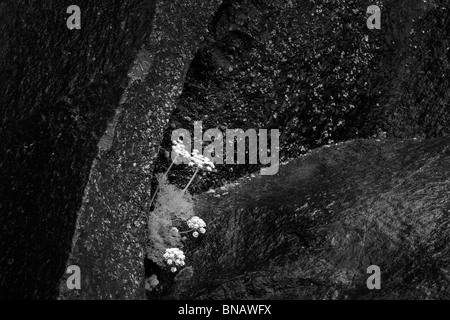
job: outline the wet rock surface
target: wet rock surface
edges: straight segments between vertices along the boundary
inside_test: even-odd
[[[424,3],[406,0],[399,1],[387,0],[382,3],[382,26],[380,30],[368,30],[365,23],[366,9],[372,1],[336,0],[312,1],[224,0],[210,24],[209,32],[190,65],[181,96],[166,128],[156,168],[156,172],[165,172],[171,162],[163,153],[171,148],[171,132],[177,128],[183,128],[193,133],[193,121],[202,121],[203,130],[217,128],[224,133],[226,129],[248,129],[275,128],[280,130],[280,157],[282,161],[297,157],[309,150],[334,142],[385,135],[390,138],[438,137],[449,133],[450,121],[448,110],[450,78],[449,28],[442,28],[449,23],[449,18],[442,9],[448,5],[444,0]],[[201,193],[259,169],[257,165],[217,165],[218,172],[196,177],[191,189],[194,193]],[[189,166],[176,166],[170,173],[170,182],[184,186],[189,180]]]
[[[450,241],[450,208],[448,196],[450,187],[450,138],[440,138],[431,140],[380,141],[372,140],[356,140],[317,149],[281,167],[278,176],[258,176],[227,189],[200,195],[196,204],[196,214],[204,218],[208,229],[207,234],[193,244],[187,252],[187,264],[193,267],[194,274],[190,281],[177,290],[181,298],[200,299],[450,299]],[[371,264],[381,268],[381,290],[369,290],[365,284],[369,275],[365,272]]]
[[[67,8],[74,3],[67,1],[0,1],[0,89],[1,122],[0,129],[0,246],[2,252],[0,259],[0,297],[38,299],[57,297],[59,279],[64,273],[75,227],[76,217],[92,163],[97,154],[97,144],[114,115],[128,81],[127,73],[138,51],[150,33],[153,15],[151,1],[87,1],[81,0],[76,2],[82,11],[82,29],[70,30],[66,27]]]
[[[448,137],[425,140],[408,138],[442,136],[449,133],[449,37],[447,1],[441,0],[426,2],[383,0],[383,29],[367,31],[365,9],[371,1],[335,0],[299,2],[288,0],[207,0],[166,0],[76,1],[82,12],[82,29],[69,31],[66,26],[68,1],[0,1],[0,249],[0,298],[58,299],[145,299],[145,278],[157,273],[159,283],[150,299],[410,299],[449,299],[449,272]],[[281,128],[282,161],[289,161],[276,176],[254,176],[260,165],[221,166],[216,174],[199,174],[190,190],[196,195],[196,213],[208,223],[208,234],[190,242],[186,248],[188,269],[175,275],[145,260],[146,218],[154,174],[166,170],[171,161],[164,154],[171,148],[170,132],[177,128],[191,129],[195,120],[203,120],[205,130],[212,128]],[[65,268],[73,264],[81,267],[82,290],[67,291]],[[382,290],[369,291],[366,286],[367,266],[374,264],[382,268]],[[193,173],[182,166],[173,170],[170,182],[184,186]],[[352,140],[338,145],[322,146],[333,142],[375,136],[383,140]],[[202,192],[225,184],[226,188],[210,193]],[[385,140],[386,136],[408,140]],[[237,184],[227,184],[242,177]]]

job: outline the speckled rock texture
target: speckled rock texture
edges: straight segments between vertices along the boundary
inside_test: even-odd
[[[174,128],[185,128],[193,133],[193,121],[202,121],[204,131],[210,128],[226,129],[275,128],[280,129],[280,160],[295,158],[309,150],[334,142],[373,137],[383,132],[390,138],[438,137],[450,133],[450,41],[450,17],[447,13],[450,9],[450,2],[443,0],[434,1],[382,0],[382,30],[368,30],[364,19],[367,6],[374,3],[370,0],[331,0],[309,1],[267,0],[224,0],[211,24],[209,33],[190,66],[179,101],[164,135],[156,172],[165,172],[170,163],[163,153],[171,148],[171,134]],[[197,177],[190,188],[191,192],[200,193],[258,170],[257,165],[217,165],[218,172]],[[186,185],[190,178],[188,166],[176,166],[170,171],[169,181],[177,185]]]
[[[231,186],[201,195],[196,203],[196,214],[204,218],[208,230],[203,238],[198,238],[186,252],[186,264],[194,268],[193,277],[171,297],[195,299],[450,299],[450,170],[450,137],[427,140],[382,141],[370,140],[356,140],[317,149],[281,167],[278,176],[258,176]],[[365,284],[369,275],[365,272],[371,264],[381,268],[381,290],[369,290]]]
[[[149,37],[155,8],[151,0],[109,0],[99,1],[77,0],[76,4],[81,8],[81,29],[69,30],[66,25],[67,9],[74,2],[63,0],[29,1],[16,0],[0,1],[0,104],[1,108],[0,129],[0,246],[0,298],[43,299],[56,298],[59,290],[59,281],[65,270],[65,266],[69,255],[76,222],[76,213],[79,208],[92,163],[98,152],[97,145],[114,115],[128,82],[127,74],[138,52]]]
[[[144,299],[144,252],[148,207],[152,174],[165,171],[170,162],[163,154],[171,148],[170,133],[176,128],[191,128],[194,120],[203,120],[206,128],[281,128],[281,161],[290,160],[311,149],[315,150],[283,166],[277,176],[251,177],[256,168],[222,166],[221,174],[199,174],[189,190],[195,194],[247,175],[239,184],[198,196],[195,212],[209,223],[207,235],[190,241],[186,249],[188,267],[176,275],[151,265],[145,270],[162,274],[157,298],[234,299],[366,299],[449,298],[449,272],[448,137],[431,140],[352,140],[377,136],[402,139],[439,137],[450,132],[449,93],[450,66],[448,1],[383,0],[382,30],[368,30],[365,24],[367,0],[333,0],[311,1],[267,0],[76,0],[81,10],[81,30],[66,28],[67,7],[75,3],[67,0],[0,0],[0,298],[51,299]],[[373,263],[382,269],[382,290],[370,291],[366,289],[367,267]],[[67,291],[65,268],[73,264],[81,267],[81,290]],[[170,183],[185,185],[190,178],[188,169],[171,171]],[[351,142],[315,149],[324,144],[347,140]]]
[[[156,13],[151,35],[138,55],[134,65],[130,71],[130,84],[110,128],[106,135],[112,140],[109,146],[105,136],[99,150],[99,155],[92,168],[79,216],[72,252],[68,265],[74,264],[80,266],[82,274],[81,290],[67,291],[64,277],[61,284],[61,299],[141,299],[145,297],[144,282],[144,253],[147,205],[150,199],[150,182],[155,160],[164,129],[168,124],[168,119],[175,106],[175,100],[181,92],[185,75],[193,56],[207,31],[208,23],[221,1],[183,1],[157,1]]]

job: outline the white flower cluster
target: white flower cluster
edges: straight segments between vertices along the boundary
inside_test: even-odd
[[[182,158],[185,158],[190,159],[191,157],[189,153],[185,148],[184,145],[181,140],[172,140],[173,144],[172,149],[176,154]]]
[[[172,140],[173,144],[172,149],[179,157],[188,159],[189,161],[189,166],[195,166],[201,169],[207,170],[208,171],[212,171],[215,167],[213,162],[208,158],[200,154],[198,150],[194,149],[192,153],[192,155],[186,150],[184,145],[181,140]]]
[[[200,154],[198,150],[194,149],[190,158],[191,162],[190,160],[189,166],[196,166],[201,169],[207,170],[208,171],[212,171],[215,167],[213,162],[208,158]]]
[[[205,226],[206,228],[206,223],[200,218],[197,216],[195,216],[193,217],[187,221],[187,223],[190,229],[194,229],[193,235],[196,239],[198,237],[199,233],[204,234],[206,231]]]
[[[171,266],[171,270],[172,272],[176,272],[177,271],[177,267],[181,267],[185,265],[184,261],[185,257],[184,252],[177,248],[167,248],[165,252],[164,256],[163,256],[169,266]]]

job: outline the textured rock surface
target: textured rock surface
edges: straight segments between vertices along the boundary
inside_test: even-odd
[[[374,1],[368,0],[333,0],[307,1],[267,0],[225,0],[216,14],[205,42],[198,51],[189,69],[182,93],[165,133],[161,152],[156,170],[163,173],[170,164],[162,153],[171,147],[171,135],[173,128],[184,128],[193,131],[193,121],[202,121],[204,129],[215,128],[222,130],[226,128],[278,128],[280,132],[280,158],[284,160],[293,158],[328,143],[375,136],[384,130],[389,138],[437,137],[450,132],[449,104],[450,100],[450,31],[449,1],[441,0],[426,3],[413,0],[382,0],[382,30],[368,30],[365,23],[366,9]],[[258,170],[257,165],[217,165],[218,172],[197,177],[189,190],[199,193]],[[170,182],[184,186],[189,180],[189,167],[177,166],[171,171]]]
[[[161,1],[157,3],[155,20],[152,33],[138,57],[134,67],[130,74],[132,81],[123,102],[118,111],[116,122],[109,127],[115,133],[107,132],[107,136],[113,139],[110,148],[101,146],[100,157],[93,166],[82,207],[79,213],[79,220],[75,237],[73,251],[68,263],[80,266],[82,273],[82,289],[77,291],[64,291],[65,283],[64,278],[60,287],[64,290],[60,297],[70,299],[140,299],[144,297],[144,253],[146,222],[145,218],[150,191],[150,181],[156,156],[163,131],[168,123],[168,119],[175,106],[175,100],[181,92],[185,75],[192,58],[207,30],[208,23],[221,1],[179,1]]]
[[[152,13],[151,0],[98,1],[79,0],[75,3],[81,8],[82,29],[70,30],[66,27],[67,7],[74,4],[70,1],[28,1],[0,1],[0,104],[1,108],[0,129],[0,246],[0,297],[41,299],[57,297],[59,279],[64,273],[76,222],[76,212],[79,208],[92,162],[97,153],[97,144],[114,114],[127,84],[127,74],[139,49],[151,31]]]
[[[383,141],[369,140],[357,140],[318,149],[281,167],[278,176],[259,176],[228,189],[200,195],[195,212],[206,220],[208,231],[204,238],[197,240],[187,252],[187,265],[194,267],[194,277],[182,288],[177,288],[177,297],[202,299],[450,299],[450,170],[450,138],[428,140]],[[367,290],[367,268],[370,264],[381,267],[381,290]]]
[[[66,24],[68,1],[0,0],[0,249],[0,297],[55,298],[60,291],[60,299],[139,299],[144,297],[143,247],[145,239],[145,216],[154,164],[164,132],[170,149],[170,131],[178,127],[192,128],[192,120],[204,120],[207,127],[284,128],[284,152],[290,157],[333,140],[372,136],[380,128],[394,137],[439,136],[449,132],[448,93],[449,69],[448,0],[436,0],[425,3],[409,0],[384,0],[382,31],[366,30],[364,9],[372,1],[340,0],[307,1],[275,0],[134,0],[76,1],[82,12],[82,30],[68,30]],[[448,298],[448,235],[446,139],[427,142],[357,141],[318,150],[291,163],[276,177],[258,177],[245,186],[240,186],[219,198],[202,194],[197,211],[210,225],[207,236],[190,247],[194,277],[165,275],[176,284],[170,297],[221,298],[373,298]],[[365,268],[371,263],[381,265],[387,290],[367,293]],[[236,171],[225,166],[221,176],[199,175],[197,191],[243,175],[253,169]],[[64,265],[79,264],[82,274],[82,291],[65,292]],[[168,121],[183,87],[179,113]],[[184,78],[195,52],[197,53],[186,84]],[[339,129],[341,119],[351,125]],[[190,179],[179,173],[179,181]],[[226,245],[230,252],[220,251]]]

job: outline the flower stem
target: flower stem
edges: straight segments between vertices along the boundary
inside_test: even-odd
[[[178,158],[179,154],[177,153],[176,157],[174,159],[165,173],[164,176],[165,177],[167,178],[167,175],[170,170],[175,162]]]
[[[190,229],[190,230],[178,232],[179,234],[183,234],[188,233],[192,231],[195,231],[197,229]]]
[[[199,170],[198,166],[195,172],[191,178],[189,182],[182,192],[182,196],[184,194],[192,182]]]

